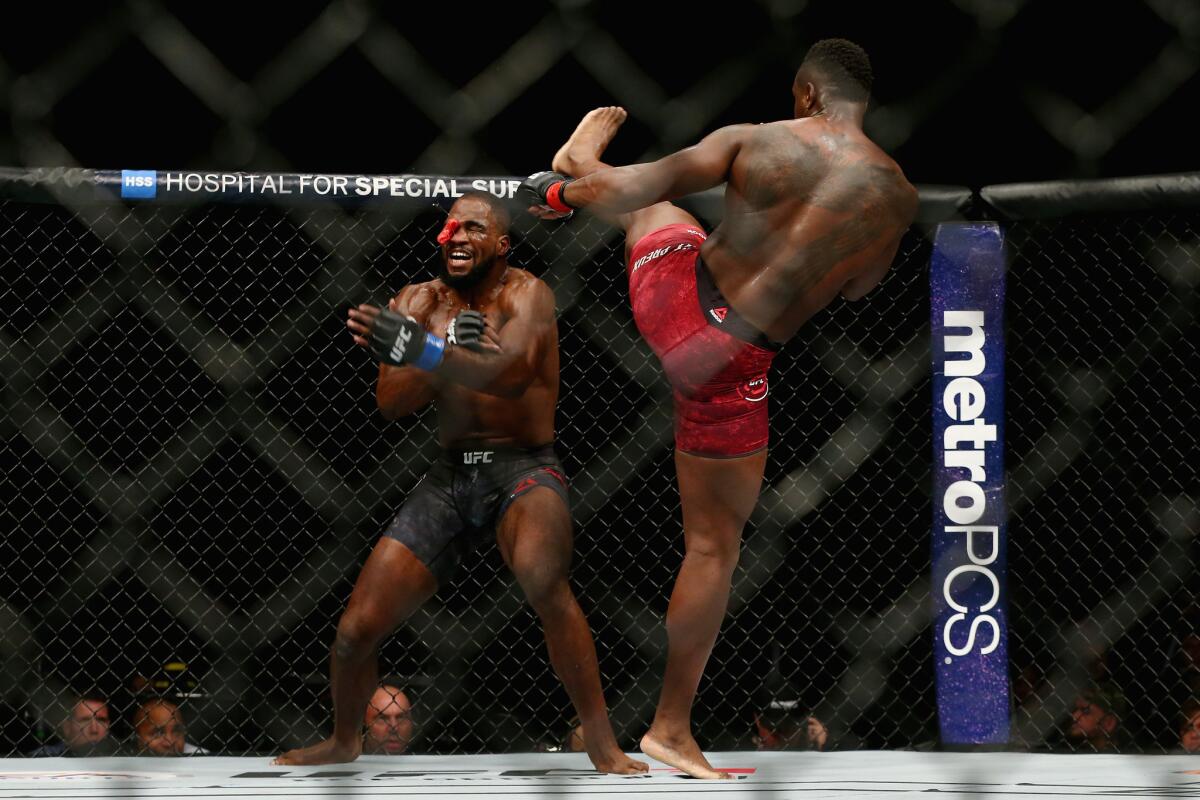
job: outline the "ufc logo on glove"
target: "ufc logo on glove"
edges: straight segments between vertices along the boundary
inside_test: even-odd
[[[407,345],[411,338],[411,332],[405,328],[400,328],[398,336],[389,354],[395,361],[403,361]]]

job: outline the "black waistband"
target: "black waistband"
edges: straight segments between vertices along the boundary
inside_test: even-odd
[[[476,445],[465,444],[441,449],[441,461],[454,466],[512,462],[525,459],[536,459],[557,458],[553,443],[524,448],[505,445],[501,446],[480,443]]]
[[[783,344],[771,340],[761,331],[743,318],[728,302],[717,287],[708,268],[697,253],[696,264],[696,278],[698,299],[701,313],[709,324],[744,342],[769,351],[779,351]]]

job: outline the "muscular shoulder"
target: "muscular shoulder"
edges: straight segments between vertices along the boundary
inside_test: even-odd
[[[445,288],[437,279],[425,282],[409,284],[403,287],[397,292],[389,303],[389,308],[395,310],[424,301],[435,301],[440,296],[441,290]]]
[[[802,124],[808,121],[792,120],[757,125],[748,133],[732,172],[733,182],[743,197],[751,206],[765,208],[782,204],[807,201],[831,169],[831,160],[821,144],[819,126]]]
[[[763,148],[794,153],[798,149],[806,149],[816,147],[821,136],[822,130],[821,126],[808,119],[796,119],[776,121],[754,125],[742,126],[746,129],[743,134],[745,144],[755,148]]]
[[[744,144],[770,124],[774,123],[761,124],[739,123],[720,128],[713,132],[710,136],[718,139],[722,139],[735,144]]]
[[[506,276],[506,281],[498,299],[502,311],[509,316],[529,314],[553,317],[555,305],[554,293],[545,282],[525,270],[510,267]]]
[[[906,228],[915,217],[918,205],[918,194],[916,189],[908,180],[899,165],[886,153],[874,143],[867,140],[873,152],[867,161],[872,187],[879,196],[883,207],[887,209],[897,222]]]

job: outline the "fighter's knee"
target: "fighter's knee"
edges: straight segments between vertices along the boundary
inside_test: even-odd
[[[739,561],[741,540],[739,535],[718,535],[714,536],[693,537],[686,544],[686,557],[691,558],[711,560],[732,571]]]
[[[568,606],[573,597],[565,575],[548,574],[535,570],[531,570],[523,574],[517,574],[517,580],[529,604],[539,616],[556,613]]]
[[[333,646],[333,653],[336,658],[354,660],[365,656],[372,652],[381,638],[376,626],[365,615],[348,613],[343,615],[338,625]]]

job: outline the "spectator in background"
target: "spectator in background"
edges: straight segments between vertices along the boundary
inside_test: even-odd
[[[366,754],[399,755],[407,752],[414,730],[414,725],[411,712],[411,704],[404,692],[394,686],[382,685],[375,691],[368,704],[364,718],[366,729],[362,750]]]
[[[1181,710],[1180,748],[1183,752],[1191,754],[1200,754],[1200,700],[1193,699],[1184,704]]]
[[[98,756],[111,754],[114,750],[110,732],[110,715],[106,700],[93,695],[86,695],[78,698],[59,725],[60,741],[46,744],[28,754],[32,757],[75,756]]]
[[[1166,690],[1149,700],[1147,704],[1158,710],[1163,717],[1178,722],[1169,732],[1163,731],[1167,738],[1162,742],[1178,743],[1184,752],[1200,752],[1200,749],[1189,750],[1186,741],[1187,733],[1194,711],[1200,709],[1200,607],[1195,598],[1200,592],[1200,587],[1193,583],[1183,588],[1172,602],[1180,609],[1180,618],[1171,622],[1168,659],[1165,663],[1153,665],[1159,670],[1159,679],[1146,686],[1149,691]],[[1191,734],[1194,741],[1197,734]]]
[[[1076,751],[1113,752],[1119,751],[1122,732],[1121,723],[1127,712],[1127,704],[1124,696],[1114,684],[1094,684],[1080,692],[1075,699],[1065,737]]]
[[[755,734],[752,738],[757,750],[825,750],[829,742],[828,732],[823,723],[814,716],[801,710],[797,700],[771,701],[767,709],[755,715]]]
[[[186,728],[182,714],[178,706],[164,699],[158,698],[144,701],[134,713],[133,720],[138,754],[160,756],[204,755],[209,752],[186,741]]]

